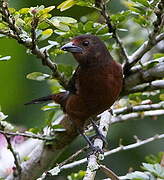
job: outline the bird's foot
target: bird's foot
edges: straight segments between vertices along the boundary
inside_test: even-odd
[[[87,142],[91,150],[90,154],[103,154],[103,150],[100,148],[96,146],[94,146],[94,145],[91,141],[89,137],[85,135],[82,131],[78,129],[79,132],[84,138]]]
[[[100,131],[98,127],[95,122],[94,122],[92,118],[90,120],[96,133],[95,137],[97,137],[101,139],[103,141],[104,145],[108,144],[105,137]]]

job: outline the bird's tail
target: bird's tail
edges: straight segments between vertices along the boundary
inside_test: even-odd
[[[52,97],[53,99],[53,95],[49,95],[49,96],[42,97],[40,98],[34,99],[31,101],[24,104],[24,105],[37,104],[42,103],[53,100]]]
[[[37,104],[42,103],[53,100],[54,101],[62,106],[65,106],[65,104],[69,96],[69,91],[64,91],[66,92],[61,92],[56,94],[52,94],[44,97],[38,98],[24,104],[24,105]]]

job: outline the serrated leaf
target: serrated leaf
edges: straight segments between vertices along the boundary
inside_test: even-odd
[[[59,11],[64,11],[70,8],[76,4],[75,0],[67,0],[63,2],[56,8],[59,9],[61,10]]]
[[[12,56],[4,56],[6,57],[2,57],[1,56],[0,61],[6,61],[12,58],[10,57]]]
[[[26,77],[29,79],[33,80],[42,81],[47,79],[51,76],[50,75],[39,72],[35,72],[28,74]]]

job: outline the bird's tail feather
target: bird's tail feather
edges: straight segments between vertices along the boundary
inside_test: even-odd
[[[34,99],[31,101],[24,104],[24,105],[37,104],[46,102],[52,100],[53,96],[54,95],[51,95],[43,97],[35,99]]]

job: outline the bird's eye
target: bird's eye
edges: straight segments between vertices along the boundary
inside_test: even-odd
[[[84,41],[82,44],[84,45],[82,46],[88,46],[89,44],[89,42],[88,41]]]

